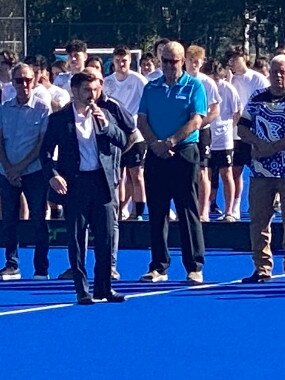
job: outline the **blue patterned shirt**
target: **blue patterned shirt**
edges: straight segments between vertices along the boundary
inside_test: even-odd
[[[253,94],[244,110],[241,118],[239,124],[249,128],[252,133],[258,137],[258,138],[267,142],[273,142],[285,138],[285,96],[279,97],[273,95],[268,88],[258,90]],[[252,177],[259,177],[285,178],[285,151],[281,151],[271,156],[257,159],[252,159],[250,167]]]

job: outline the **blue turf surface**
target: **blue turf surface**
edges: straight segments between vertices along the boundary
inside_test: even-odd
[[[121,380],[188,379],[211,380],[284,379],[284,310],[285,278],[277,278],[270,283],[247,286],[239,284],[219,285],[215,284],[239,279],[252,272],[250,254],[225,251],[211,251],[207,253],[205,271],[206,289],[185,289],[187,286],[179,252],[173,250],[171,267],[169,272],[170,282],[150,285],[140,283],[136,280],[146,271],[149,258],[149,251],[121,251],[119,257],[119,267],[123,280],[114,284],[115,288],[128,294],[141,295],[149,292],[170,291],[166,294],[131,298],[122,305],[99,304],[86,307],[73,305],[75,299],[72,282],[52,280],[44,282],[34,282],[30,279],[32,275],[32,250],[23,248],[20,252],[22,274],[25,280],[0,283],[1,366],[1,379],[15,380],[78,379]],[[66,251],[53,249],[50,254],[50,274],[53,279],[67,266]],[[1,314],[5,312],[58,305],[63,307],[12,315]],[[278,255],[275,259],[275,273],[282,274],[282,257]],[[92,273],[93,257],[89,251],[87,263],[88,273]],[[0,261],[4,259],[1,251]]]

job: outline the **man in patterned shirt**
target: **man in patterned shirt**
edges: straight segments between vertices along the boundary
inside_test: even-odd
[[[277,55],[272,60],[270,66],[270,79],[271,83],[270,87],[256,91],[251,98],[245,108],[238,125],[238,131],[239,135],[244,142],[251,144],[252,150],[250,192],[249,200],[250,206],[250,216],[251,220],[250,231],[255,269],[254,273],[249,277],[243,278],[242,283],[257,283],[267,281],[271,279],[273,266],[273,260],[270,246],[271,238],[271,224],[274,211],[273,206],[275,195],[280,192],[281,197],[283,221],[284,220],[285,190],[285,98],[285,55]]]

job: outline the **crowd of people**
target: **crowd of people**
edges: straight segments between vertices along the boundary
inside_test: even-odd
[[[67,61],[55,61],[50,65],[42,55],[28,56],[20,63],[16,53],[8,50],[0,51],[0,187],[3,230],[6,264],[0,271],[0,280],[21,279],[18,254],[17,225],[19,218],[32,220],[35,235],[34,280],[48,280],[48,229],[46,219],[64,217],[67,224],[69,267],[58,279],[73,279],[79,305],[102,301],[123,302],[125,297],[111,289],[111,280],[121,279],[117,267],[117,257],[119,238],[119,220],[142,220],[146,202],[148,207],[151,236],[152,259],[147,272],[139,280],[153,282],[166,281],[170,258],[167,246],[169,220],[176,219],[180,227],[182,259],[190,285],[203,283],[204,245],[202,223],[209,221],[210,212],[220,212],[219,220],[230,223],[240,220],[241,199],[243,190],[243,171],[245,164],[251,168],[250,199],[251,233],[255,271],[245,282],[261,282],[271,278],[273,263],[270,247],[271,223],[275,202],[283,204],[284,158],[285,54],[280,49],[269,65],[265,57],[258,58],[251,69],[246,51],[240,46],[230,47],[222,61],[205,57],[205,48],[192,44],[185,49],[180,43],[164,38],[156,41],[152,52],[144,52],[140,60],[141,73],[131,70],[131,50],[126,46],[117,46],[113,51],[112,73],[105,77],[102,59],[98,56],[88,57],[86,42],[75,39],[66,45]],[[94,234],[96,264],[94,269],[95,279],[93,295],[89,290],[85,266],[85,260],[88,241],[88,226]],[[223,182],[224,210],[220,210],[216,202],[220,176]],[[175,207],[175,214],[170,206],[173,200]]]

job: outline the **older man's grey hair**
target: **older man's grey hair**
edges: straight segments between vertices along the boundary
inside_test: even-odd
[[[270,63],[270,68],[271,68],[273,64],[277,63],[281,64],[284,63],[285,65],[285,54],[280,54],[278,55],[273,57]]]
[[[12,70],[12,79],[14,79],[18,71],[22,70],[23,69],[29,69],[31,71],[32,75],[33,76],[34,76],[34,72],[30,65],[27,64],[22,62],[20,62],[14,66]]]
[[[164,52],[174,52],[180,56],[181,56],[181,58],[185,56],[185,50],[184,48],[179,42],[175,41],[170,41],[164,46],[163,51]]]

